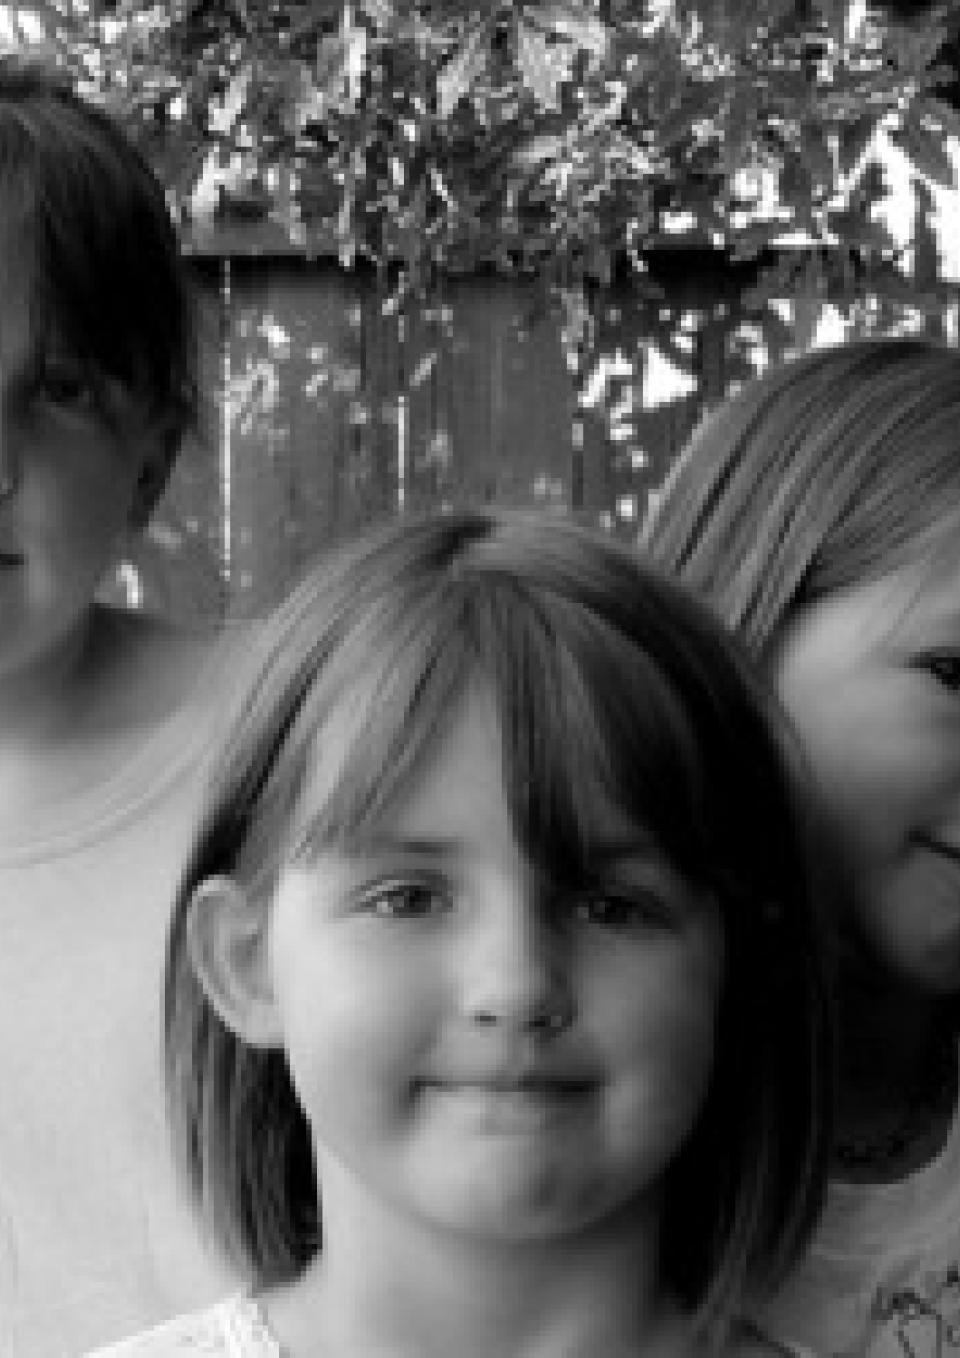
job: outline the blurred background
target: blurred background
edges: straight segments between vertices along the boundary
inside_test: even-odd
[[[754,372],[806,348],[861,334],[919,332],[957,344],[960,314],[960,5],[829,0],[522,0],[304,0],[279,6],[266,0],[38,0],[0,6],[0,46],[31,49],[122,119],[164,182],[197,288],[206,429],[185,450],[149,533],[107,584],[109,598],[190,622],[259,615],[282,595],[315,553],[371,519],[423,507],[494,501],[576,515],[632,539],[678,448],[705,411]]]

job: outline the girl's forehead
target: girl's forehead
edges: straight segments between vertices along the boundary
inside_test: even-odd
[[[65,348],[65,343],[42,282],[38,264],[32,252],[15,235],[12,239],[0,222],[0,356],[6,367],[18,360],[24,364],[38,353]]]
[[[960,637],[960,514],[956,514],[948,523],[940,524],[932,535],[925,552],[902,570],[901,575],[906,605],[906,620],[917,619],[923,623],[951,626]]]
[[[302,801],[319,810],[345,785],[359,778],[390,774],[396,799],[408,800],[413,790],[436,776],[437,768],[444,768],[459,747],[456,739],[468,719],[473,734],[480,723],[482,742],[500,750],[500,720],[491,690],[468,679],[447,696],[446,702],[427,713],[387,715],[390,703],[372,706],[372,695],[362,682],[341,690],[327,708],[309,743]],[[394,809],[384,803],[384,814]]]
[[[918,513],[906,521],[904,545],[901,549],[899,563],[892,572],[892,578],[899,580],[908,589],[921,590],[927,595],[949,590],[960,577],[960,446],[957,452],[957,483],[950,487],[950,493],[941,495],[939,503],[935,504],[931,495],[928,509],[921,521]]]
[[[31,290],[38,267],[38,252],[41,233],[28,186],[15,179],[12,184],[0,173],[0,266],[5,284],[17,280]]]
[[[38,346],[36,319],[30,270],[18,259],[5,254],[0,240],[0,369],[5,377],[26,367]]]
[[[859,627],[864,641],[882,645],[892,639],[905,640],[915,633],[927,633],[934,629],[960,638],[960,511],[936,523],[913,543],[906,558],[883,573],[859,584],[846,587],[841,593],[848,599],[856,599],[859,604]]]
[[[43,236],[36,214],[24,200],[12,207],[4,201],[7,187],[0,176],[0,327],[6,326],[8,331],[15,329],[31,353],[62,352],[71,348],[67,338],[71,328],[62,299],[58,299],[50,281],[52,272],[42,244]]]
[[[582,761],[550,760],[550,774],[536,764],[521,769],[507,741],[495,686],[474,669],[428,717],[408,722],[401,731],[371,730],[371,712],[363,691],[346,692],[328,711],[309,748],[298,818],[301,826],[326,822],[330,806],[345,799],[349,805],[357,784],[374,786],[378,794],[374,808],[356,822],[337,826],[335,815],[328,829],[358,845],[381,838],[419,838],[432,827],[461,828],[465,838],[493,818],[509,831],[523,852],[531,850],[526,822],[533,804],[545,808],[557,791],[556,786],[531,786],[539,777],[549,783],[559,775],[566,784],[565,801],[574,817],[577,839],[585,850],[613,843],[654,847],[654,837],[644,821],[629,812],[601,768]],[[533,711],[528,717],[532,735],[539,716]]]

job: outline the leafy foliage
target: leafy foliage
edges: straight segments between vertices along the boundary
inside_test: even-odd
[[[166,181],[178,213],[199,234],[227,222],[269,222],[291,246],[308,254],[337,250],[347,263],[359,254],[382,266],[399,261],[409,284],[484,260],[569,281],[589,274],[602,280],[625,253],[642,272],[645,251],[665,237],[711,245],[737,258],[752,258],[786,233],[850,258],[881,277],[897,262],[895,249],[873,212],[886,190],[882,175],[864,171],[864,153],[878,128],[887,125],[921,180],[954,183],[944,140],[960,133],[960,116],[940,97],[949,5],[929,6],[916,23],[873,9],[854,22],[846,0],[515,0],[237,0],[32,0],[12,9],[24,35],[33,23],[84,89],[117,109]]]
[[[215,255],[251,239],[267,250],[374,264],[381,287],[370,290],[368,271],[309,270],[310,287],[278,287],[272,263],[270,297],[238,285],[227,315],[232,366],[217,399],[232,438],[232,493],[222,496],[215,459],[181,457],[178,483],[130,573],[149,605],[182,617],[229,600],[241,610],[278,596],[311,544],[399,494],[445,496],[469,462],[483,483],[524,481],[535,502],[586,508],[628,538],[704,401],[810,339],[825,302],[837,303],[852,331],[897,325],[906,312],[937,314],[955,293],[941,278],[931,226],[934,188],[955,183],[947,142],[960,136],[960,8],[915,0],[615,0],[64,0],[9,0],[0,6],[0,43],[32,44],[67,69],[82,91],[115,111],[160,174],[187,241]],[[463,413],[462,375],[487,372],[490,324],[469,326],[469,302],[448,305],[461,280],[445,277],[484,264],[536,276],[544,290],[522,287],[524,332],[537,333],[537,361],[546,364],[542,308],[550,305],[576,392],[572,404],[560,374],[546,403],[559,428],[573,408],[572,440],[517,437],[503,400],[488,425]],[[873,150],[882,128],[912,166],[915,249],[905,257],[877,214],[890,186]],[[655,369],[670,370],[664,397],[650,400],[645,388]],[[531,356],[506,368],[527,394]],[[497,332],[498,362],[523,346]]]

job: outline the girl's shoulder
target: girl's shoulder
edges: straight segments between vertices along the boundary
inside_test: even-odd
[[[283,1358],[282,1350],[267,1329],[257,1306],[248,1296],[236,1295],[203,1311],[180,1316],[135,1336],[87,1354],[85,1358]]]

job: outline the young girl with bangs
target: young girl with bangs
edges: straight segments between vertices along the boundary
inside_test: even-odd
[[[273,617],[243,682],[172,918],[165,984],[166,1071],[173,1136],[203,1220],[250,1284],[242,1294],[103,1350],[101,1358],[374,1358],[619,1358],[783,1353],[739,1316],[744,1291],[773,1286],[801,1251],[819,1207],[829,1126],[830,1027],[812,823],[795,789],[792,757],[772,708],[727,637],[702,609],[606,538],[558,521],[476,512],[405,521],[380,530],[319,564]]]
[[[941,1358],[960,1353],[960,1118],[956,1038],[960,987],[960,353],[924,340],[903,338],[857,342],[808,354],[766,373],[716,409],[690,441],[647,529],[649,551],[747,639],[792,718],[825,803],[851,889],[830,924],[839,941],[839,1043],[838,1122],[825,1216],[805,1257],[762,1316],[775,1332],[812,1345],[823,1353],[861,1358]]]

